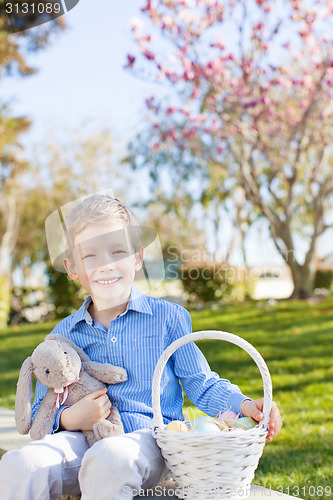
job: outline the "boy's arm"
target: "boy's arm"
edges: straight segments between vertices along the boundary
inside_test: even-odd
[[[210,370],[209,365],[199,349],[192,342],[178,349],[173,355],[172,358],[174,362],[174,372],[180,379],[187,395],[200,410],[211,416],[216,417],[220,412],[229,409],[260,421],[263,417],[263,398],[253,401],[242,394],[238,386],[231,384],[227,379],[220,379],[218,375]],[[184,309],[180,309],[173,333],[173,340],[191,332],[191,320],[188,312]],[[269,423],[269,432],[267,438],[270,442],[279,432],[282,425],[281,415],[275,402],[273,400]]]
[[[212,372],[204,356],[196,345],[192,342],[180,348],[171,356],[174,363],[174,373],[180,379],[186,393],[189,398],[195,405],[199,409],[208,415],[216,417],[219,413],[230,409],[240,414],[240,406],[243,400],[250,398],[242,394],[238,386],[233,384],[228,379],[222,379],[214,372]],[[179,308],[172,334],[171,340],[173,341],[187,334],[192,332],[191,318],[188,312],[183,308]]]

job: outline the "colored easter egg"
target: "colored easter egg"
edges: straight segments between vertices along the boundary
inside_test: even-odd
[[[211,433],[220,432],[218,425],[213,422],[202,422],[193,429],[193,432],[197,432],[199,433],[206,432]]]
[[[210,417],[206,415],[201,415],[203,416],[198,417],[193,421],[195,425],[198,425],[204,422],[209,422],[213,421],[212,417]]]
[[[176,432],[188,432],[188,429],[186,425],[183,421],[175,420],[177,421],[172,421],[168,424],[166,425],[165,429],[170,430]]]
[[[230,429],[234,427],[234,424],[237,419],[225,419],[222,423],[226,424],[228,427]]]
[[[234,421],[234,427],[236,428],[240,428],[246,430],[253,428],[257,425],[257,423],[254,419],[247,417],[242,417]]]
[[[237,414],[234,412],[230,410],[228,410],[226,411],[220,415],[218,420],[221,421],[225,421],[227,419],[233,420],[237,418]]]
[[[202,416],[196,418],[192,420],[191,421],[191,426],[192,430],[202,423],[206,422],[210,422],[215,420],[206,415],[202,415]]]

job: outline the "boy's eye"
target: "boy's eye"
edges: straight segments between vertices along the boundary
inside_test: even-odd
[[[84,255],[82,258],[82,259],[86,259],[95,257],[95,254],[86,254],[88,255]]]
[[[128,253],[124,250],[120,249],[119,250],[115,250],[113,253],[117,254],[126,253]]]

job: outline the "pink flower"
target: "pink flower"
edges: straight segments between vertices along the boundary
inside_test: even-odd
[[[183,67],[188,70],[192,68],[193,64],[191,60],[188,58],[183,58],[182,63],[183,63]]]
[[[243,103],[244,108],[253,107],[257,105],[261,102],[262,102],[262,99],[261,98],[257,98],[245,103]]]
[[[253,31],[259,31],[263,29],[264,25],[262,22],[259,22],[253,26]]]
[[[145,101],[146,105],[149,110],[154,112],[157,113],[158,111],[158,106],[154,103],[155,99],[152,95],[152,97],[146,99]]]
[[[146,5],[140,9],[142,10],[140,11],[144,12],[149,11],[151,7],[151,0],[147,0],[146,3]]]
[[[133,65],[135,61],[136,58],[133,56],[129,54],[127,55],[128,63],[128,67],[133,67]]]
[[[175,132],[175,130],[171,128],[171,129],[168,130],[165,135],[165,139],[170,141],[174,141],[174,143],[177,139]]]
[[[172,114],[175,110],[175,108],[173,107],[169,107],[166,109],[166,113],[168,116]]]
[[[149,148],[154,151],[160,151],[161,149],[161,145],[159,143],[155,142],[156,143],[151,143],[149,144]]]
[[[221,50],[224,50],[225,48],[224,44],[220,42],[213,42],[215,43],[211,43],[210,46],[210,47],[215,48],[217,48]]]
[[[183,77],[185,81],[192,80],[194,79],[195,75],[196,74],[192,71],[185,71],[183,75]]]
[[[143,54],[148,60],[153,60],[155,59],[155,55],[150,51],[146,49]]]

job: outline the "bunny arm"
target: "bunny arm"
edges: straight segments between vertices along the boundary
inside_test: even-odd
[[[127,373],[123,368],[114,366],[108,363],[102,363],[91,361],[88,355],[81,348],[76,345],[69,339],[59,334],[50,334],[45,337],[45,340],[57,340],[61,342],[67,343],[74,348],[81,358],[82,366],[90,375],[104,383],[109,384],[115,384],[127,380]]]
[[[64,336],[59,334],[48,334],[45,338],[44,340],[57,340],[61,342],[69,344],[72,348],[76,350],[76,351],[80,357],[81,361],[90,361],[90,359],[88,355],[83,351],[83,349],[79,347],[71,341],[71,340]]]
[[[82,362],[82,368],[90,375],[100,381],[106,384],[116,384],[127,380],[127,373],[123,368],[112,365],[108,363],[102,363],[90,360]]]
[[[33,421],[31,426],[30,435],[33,440],[42,439],[46,435],[52,433],[53,427],[58,410],[56,404],[57,396],[54,392],[53,389],[49,389],[45,396],[41,402],[39,408]]]

